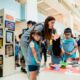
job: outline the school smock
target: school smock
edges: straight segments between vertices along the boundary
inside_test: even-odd
[[[40,46],[37,42],[33,41],[31,41],[28,47],[26,56],[27,58],[27,65],[38,65],[36,62],[32,52],[32,49],[30,49],[34,47],[35,48],[38,60],[39,61],[41,61],[41,56],[40,55],[41,51],[41,47]]]
[[[76,52],[70,55],[67,55],[68,52],[72,52],[74,48],[74,46],[76,42],[73,38],[68,39],[70,40],[65,39],[65,41],[64,39],[62,45],[65,52],[65,54],[63,56],[63,60],[65,60],[65,61],[69,58],[76,58]]]

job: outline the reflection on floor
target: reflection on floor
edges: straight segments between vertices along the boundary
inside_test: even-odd
[[[38,80],[65,80],[63,79],[68,80],[80,80],[80,74],[68,74],[56,73],[52,71],[47,72],[49,71],[43,71],[43,68],[41,68],[40,73],[38,77]],[[1,80],[28,80],[27,75],[23,73],[20,72],[20,68],[17,68],[16,73],[9,76],[8,76],[1,78],[0,79]],[[50,58],[48,56],[48,64],[50,62]],[[42,60],[42,62],[43,62],[43,61]],[[47,64],[47,66],[48,66],[48,65]]]

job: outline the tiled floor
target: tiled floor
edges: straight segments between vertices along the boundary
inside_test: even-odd
[[[62,73],[56,73],[51,71],[47,72],[48,71],[43,71],[41,67],[40,73],[38,77],[38,80],[80,80],[80,74],[76,74],[64,73],[66,74]],[[1,78],[0,79],[1,80],[28,80],[27,75],[23,73],[22,74],[19,70],[21,69],[18,69],[16,73],[9,76],[8,76]],[[50,59],[49,57],[48,61],[48,63]]]

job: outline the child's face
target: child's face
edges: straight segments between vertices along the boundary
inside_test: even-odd
[[[41,38],[41,36],[36,34],[34,34],[33,37],[35,41],[39,41]]]
[[[66,39],[70,39],[71,37],[71,33],[66,33],[64,34]]]

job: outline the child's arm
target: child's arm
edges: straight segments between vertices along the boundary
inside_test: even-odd
[[[37,64],[40,64],[40,61],[38,61],[37,55],[36,51],[34,47],[34,43],[32,42],[31,41],[30,46],[32,50],[32,53],[34,57]]]

